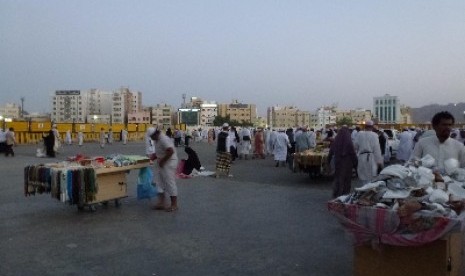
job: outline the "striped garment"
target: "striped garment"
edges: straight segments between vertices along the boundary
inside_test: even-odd
[[[229,171],[231,167],[231,154],[227,152],[217,152],[216,163],[216,170],[222,172],[229,173]]]

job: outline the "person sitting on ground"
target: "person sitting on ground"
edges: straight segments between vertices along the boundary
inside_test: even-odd
[[[192,173],[193,169],[195,169],[199,172],[201,168],[201,164],[197,154],[191,147],[185,147],[185,152],[187,153],[188,157],[185,161],[184,164],[183,174],[188,175],[189,175]]]

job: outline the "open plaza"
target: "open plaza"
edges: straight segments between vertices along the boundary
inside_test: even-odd
[[[98,143],[85,143],[82,148],[76,145],[64,146],[56,158],[36,158],[37,145],[22,145],[15,147],[15,157],[0,156],[0,214],[1,218],[0,231],[0,275],[278,275],[353,275],[353,249],[352,242],[338,222],[327,210],[327,203],[331,196],[331,180],[326,178],[310,178],[308,174],[301,172],[294,173],[287,167],[275,168],[272,156],[262,159],[236,160],[232,166],[233,177],[219,178],[201,176],[177,180],[179,192],[179,211],[171,213],[151,210],[154,200],[137,200],[136,191],[137,171],[132,171],[128,176],[128,197],[121,199],[121,207],[97,205],[95,212],[80,211],[74,206],[63,203],[46,194],[24,197],[24,167],[28,165],[62,161],[79,153],[90,156],[107,155],[116,153],[144,155],[145,150],[143,142],[130,142],[126,146],[118,142],[101,149]],[[206,170],[215,171],[215,146],[201,142],[192,144]],[[182,147],[177,147],[179,159],[187,157]]]

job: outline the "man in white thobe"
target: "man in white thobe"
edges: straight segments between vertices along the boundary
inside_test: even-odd
[[[404,128],[402,132],[399,136],[399,145],[396,154],[396,159],[401,163],[403,163],[409,160],[411,156],[413,149],[413,137],[410,131],[406,128]]]
[[[270,150],[270,154],[274,154],[274,150],[273,146],[275,142],[277,135],[277,131],[273,129],[273,130],[270,131],[270,135],[269,139],[267,143],[268,143],[268,146]]]
[[[126,145],[128,140],[128,131],[125,129],[124,128],[121,132],[123,145]]]
[[[67,130],[66,133],[65,137],[66,141],[67,146],[68,145],[71,145],[72,143],[71,130]]]
[[[279,167],[280,162],[284,167],[287,157],[287,151],[289,147],[290,149],[290,142],[288,137],[284,131],[284,129],[279,129],[273,142],[273,148],[274,160],[276,161],[276,165],[274,166]]]
[[[358,163],[357,170],[358,176],[362,185],[370,182],[378,173],[378,169],[383,167],[384,160],[381,154],[381,152],[378,135],[373,131],[374,127],[374,122],[370,120],[365,123],[365,130],[358,132],[355,142],[354,146],[357,153],[358,159]]]
[[[271,131],[269,127],[265,129],[264,134],[264,140],[265,150],[265,154],[268,155],[272,154],[271,145],[271,141],[270,143],[271,135],[270,137]]]
[[[452,158],[458,160],[460,168],[465,168],[465,146],[456,140],[450,137],[451,128],[455,122],[455,118],[447,111],[443,111],[434,115],[432,119],[432,126],[436,134],[434,135],[419,139],[415,146],[412,156],[417,159],[420,159],[429,153],[435,160],[435,166],[434,171],[442,174],[445,173],[444,161]]]
[[[314,130],[314,128],[311,128],[309,132],[310,142],[310,148],[315,148],[316,146],[316,142],[317,136]]]
[[[250,153],[251,147],[251,133],[249,129],[250,128],[244,127],[240,132],[239,136],[240,140],[239,154],[239,158],[242,159],[242,157],[247,160]]]

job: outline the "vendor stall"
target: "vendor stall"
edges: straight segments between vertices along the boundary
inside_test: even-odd
[[[150,165],[149,159],[143,156],[114,155],[106,158],[98,157],[52,163],[26,166],[24,169],[24,192],[26,196],[45,193],[50,193],[52,197],[69,204],[76,205],[80,211],[87,205],[91,211],[95,211],[95,204],[100,203],[106,205],[109,201],[114,200],[116,206],[120,206],[119,199],[127,197],[127,181],[126,176],[131,170],[144,168]]]
[[[338,218],[341,223],[354,240],[354,275],[358,276],[373,275],[391,276],[402,275],[420,275],[425,276],[452,275],[456,276],[465,275],[463,247],[465,222],[465,170],[460,168],[448,168],[447,172],[440,173],[434,168],[423,166],[421,162],[404,165],[393,165],[385,168],[374,181],[356,189],[352,194],[342,196],[329,202],[328,207],[329,211]]]
[[[302,172],[309,173],[310,177],[316,177],[330,174],[330,170],[328,162],[328,157],[329,149],[322,145],[323,146],[318,146],[314,149],[311,149],[300,152],[294,154],[293,159],[293,167],[294,171],[298,172]]]

